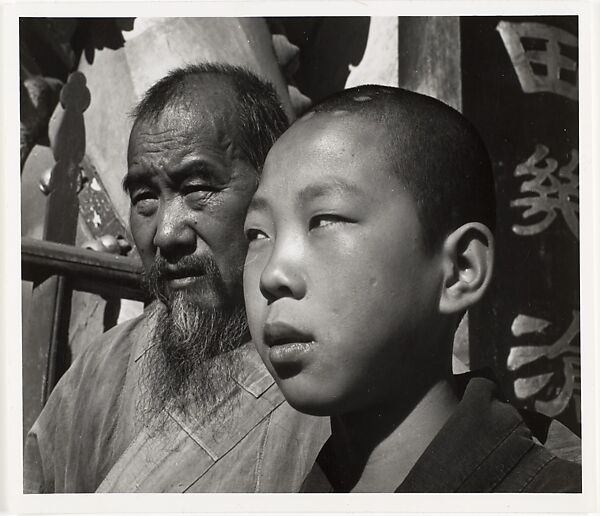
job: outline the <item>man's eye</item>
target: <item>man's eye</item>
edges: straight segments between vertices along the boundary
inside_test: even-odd
[[[153,214],[156,210],[158,205],[158,199],[147,198],[149,199],[142,199],[135,203],[134,206],[135,209],[139,214],[148,216]]]
[[[189,183],[182,186],[181,193],[186,196],[190,195],[199,194],[204,195],[213,193],[219,190],[218,188],[210,184],[204,183]]]
[[[133,190],[130,195],[131,201],[133,205],[141,201],[149,199],[156,199],[156,194],[152,190],[146,189],[140,189],[136,190]]]
[[[131,202],[133,206],[137,212],[143,215],[148,215],[154,212],[158,204],[158,199],[156,195],[153,191],[149,190],[139,190],[131,193]]]
[[[207,184],[201,183],[203,184],[188,184],[182,188],[182,193],[185,195],[192,193],[201,192],[212,192],[218,190],[214,186]]]
[[[205,184],[190,184],[182,188],[181,191],[186,200],[194,206],[195,205],[202,206],[209,201],[218,190],[218,189],[211,185]]]
[[[250,242],[251,242],[259,240],[263,240],[268,238],[267,234],[260,230],[256,229],[248,229],[246,232],[246,237],[249,243]]]
[[[312,217],[309,223],[309,230],[317,228],[325,227],[339,224],[343,223],[348,222],[348,219],[338,215],[330,214],[325,214]]]

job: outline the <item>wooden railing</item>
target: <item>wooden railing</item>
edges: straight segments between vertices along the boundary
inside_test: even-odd
[[[73,246],[24,237],[21,243],[22,271],[22,280],[40,283],[52,276],[59,275],[65,278],[68,282],[70,289],[92,293],[107,297],[114,297],[144,301],[144,294],[140,284],[141,262],[137,259],[78,248]]]

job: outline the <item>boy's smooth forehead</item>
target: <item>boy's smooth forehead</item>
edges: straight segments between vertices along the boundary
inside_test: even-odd
[[[284,186],[286,191],[305,187],[314,182],[321,184],[329,182],[366,182],[363,188],[369,189],[367,185],[380,178],[395,176],[393,159],[386,153],[386,145],[382,143],[385,138],[385,128],[378,126],[371,121],[364,121],[352,113],[328,112],[315,114],[299,120],[291,127],[275,145],[266,161],[259,187],[260,194]]]
[[[276,162],[282,160],[289,163],[293,161],[298,164],[325,163],[333,164],[332,159],[349,164],[395,165],[400,155],[404,153],[404,149],[395,149],[391,139],[392,133],[387,125],[356,112],[340,109],[323,112],[311,112],[296,121],[275,145],[272,160],[268,159],[265,167],[268,171],[270,161]]]
[[[357,87],[355,91],[347,90],[340,96],[317,105],[302,117],[292,126],[309,126],[319,120],[326,133],[336,130],[346,137],[348,146],[359,146],[364,141],[373,145],[379,156],[394,167],[401,177],[403,172],[419,173],[433,161],[450,159],[458,146],[463,154],[473,148],[474,140],[467,129],[466,122],[459,113],[435,99],[407,91],[387,88],[379,89]]]
[[[318,149],[333,151],[335,147],[340,151],[352,152],[354,147],[372,146],[385,135],[384,126],[373,121],[362,117],[358,114],[344,109],[324,112],[310,112],[298,119],[281,139],[290,145],[298,146],[309,145]]]
[[[380,148],[385,149],[391,138],[407,141],[413,139],[414,128],[423,123],[422,117],[428,118],[425,110],[415,109],[409,105],[410,99],[399,98],[385,89],[381,90],[362,90],[358,87],[356,91],[346,90],[342,97],[316,106],[299,119],[294,125],[301,125],[317,120],[330,127],[335,127],[341,124],[351,137],[353,133],[360,132],[364,138],[369,133],[376,133],[380,140]],[[390,152],[390,148],[386,148],[386,152]]]

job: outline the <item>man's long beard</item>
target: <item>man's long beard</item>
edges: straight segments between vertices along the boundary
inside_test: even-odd
[[[219,299],[217,306],[205,306],[204,297],[190,289],[170,291],[164,277],[164,263],[159,259],[144,278],[147,289],[160,301],[155,303],[151,317],[155,324],[151,348],[144,354],[142,379],[145,391],[143,409],[144,414],[150,419],[167,411],[180,413],[185,417],[191,409],[196,411],[226,400],[222,399],[230,389],[231,377],[237,375],[239,364],[233,351],[241,345],[248,331],[245,310],[229,299],[216,264],[211,259],[187,259],[186,267],[192,272],[204,275],[203,288],[213,290],[212,297]]]

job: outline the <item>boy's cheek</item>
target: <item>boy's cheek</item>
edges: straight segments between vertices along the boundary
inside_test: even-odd
[[[248,322],[249,328],[254,341],[262,334],[261,329],[264,322],[264,310],[266,306],[266,301],[262,296],[259,289],[259,277],[256,270],[250,267],[246,266],[243,281],[244,297]]]
[[[264,311],[256,294],[252,294],[251,299],[246,294],[246,309],[249,328],[253,339],[256,341],[262,337],[262,328],[263,330],[265,316]]]
[[[246,256],[243,274],[243,287],[244,287],[246,303],[252,302],[252,297],[261,292],[259,290],[260,275],[262,270],[255,254],[249,251]]]

